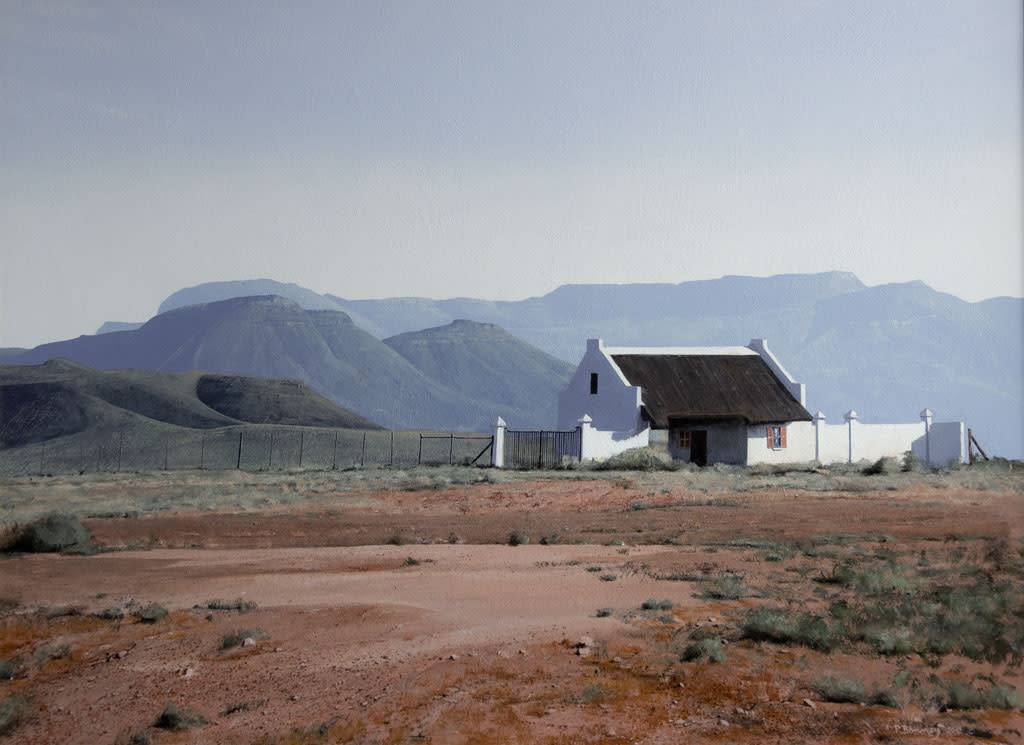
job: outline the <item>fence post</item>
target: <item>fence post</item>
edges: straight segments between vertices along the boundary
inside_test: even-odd
[[[165,449],[164,470],[167,471],[168,469],[168,465],[169,443],[169,437],[165,437]]]
[[[40,443],[41,447],[40,452],[40,465],[39,472],[41,476],[44,472],[44,465],[45,445],[45,441]]]
[[[452,465],[453,461],[453,453],[454,435],[453,431],[450,435],[449,461],[449,465]]]
[[[504,448],[506,423],[500,415],[495,422],[494,437],[492,447],[492,466],[498,468],[502,468],[504,464]]]
[[[240,430],[239,434],[239,438],[237,456],[236,466],[236,470],[240,469],[241,456],[242,450],[243,434]]]
[[[854,426],[859,418],[859,416],[855,410],[851,409],[844,416],[846,422],[848,427],[848,463],[853,465],[854,461],[855,446],[854,443]]]
[[[337,454],[338,434],[337,429],[335,432],[333,450],[332,462],[332,466],[331,470],[336,470],[337,458]]]
[[[119,438],[119,443],[117,463],[117,472],[120,473],[122,455],[123,447],[123,430],[121,430]]]
[[[201,437],[201,453],[199,469],[204,471],[205,462],[204,458],[205,454],[205,433],[203,433]]]
[[[389,462],[389,466],[393,466],[394,450],[394,430],[391,430],[390,435],[390,445]]]
[[[363,467],[365,463],[366,439],[366,432],[364,431],[362,435],[361,455],[360,462],[360,466]]]
[[[274,443],[274,434],[271,430],[270,437],[270,441],[268,457],[268,467],[267,465],[268,472],[272,467],[272,458]]]
[[[824,413],[819,410],[814,416],[815,442],[815,460],[821,463],[822,453],[822,441],[824,433],[825,423],[826,417]]]
[[[304,448],[304,431],[300,431],[300,450],[299,457],[298,466],[301,470],[303,460]]]
[[[925,461],[927,466],[931,467],[930,440],[930,431],[932,424],[933,416],[933,412],[926,408],[919,413],[925,427],[925,450],[926,456]]]
[[[419,447],[418,452],[417,465],[421,465],[422,461],[422,448],[423,436],[420,432],[419,439]]]
[[[584,414],[578,421],[578,427],[580,434],[580,447],[579,458],[582,463],[585,460],[591,460],[594,456],[594,445],[591,440],[592,436],[592,417],[588,414]]]

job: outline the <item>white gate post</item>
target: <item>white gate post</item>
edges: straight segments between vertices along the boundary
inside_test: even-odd
[[[593,458],[592,451],[592,419],[588,414],[584,414],[578,421],[578,428],[580,431],[580,461],[583,462]]]
[[[822,458],[822,440],[824,433],[826,415],[819,410],[814,416],[815,440],[815,460],[820,463]]]
[[[859,416],[855,410],[851,409],[844,416],[848,426],[848,463],[850,464],[854,463],[854,454],[855,450],[854,441],[854,426],[859,418]]]
[[[494,437],[492,447],[492,459],[491,466],[502,469],[504,461],[504,447],[505,431],[507,426],[503,418],[499,416],[494,425]]]
[[[927,466],[931,467],[930,440],[930,431],[934,414],[927,408],[920,412],[920,416],[924,423],[925,429],[925,450],[926,454],[925,461]]]

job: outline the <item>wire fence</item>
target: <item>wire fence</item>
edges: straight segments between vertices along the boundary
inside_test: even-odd
[[[219,470],[236,469],[250,471],[295,470],[332,470],[364,466],[395,467],[448,464],[490,465],[493,436],[484,434],[401,431],[370,431],[265,425],[155,434],[148,432],[118,431],[102,438],[77,436],[57,441],[46,441],[0,451],[0,472],[5,476],[102,472],[124,472],[166,470]]]

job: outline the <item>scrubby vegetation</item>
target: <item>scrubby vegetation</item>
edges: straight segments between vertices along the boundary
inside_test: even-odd
[[[67,552],[88,552],[92,536],[76,517],[64,513],[52,512],[23,525],[9,525],[0,530],[0,552],[25,552],[32,553]]]
[[[153,724],[157,728],[176,732],[206,725],[206,719],[199,713],[191,709],[180,707],[175,702],[169,702]]]
[[[267,638],[267,633],[261,629],[256,628],[251,629],[237,630],[223,636],[220,645],[220,649],[224,650],[243,645],[247,639],[251,639],[255,641]]]

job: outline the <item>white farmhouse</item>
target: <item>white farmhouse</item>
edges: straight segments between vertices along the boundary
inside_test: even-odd
[[[606,347],[600,339],[590,339],[584,356],[566,390],[559,397],[558,428],[571,429],[581,422],[592,430],[584,440],[592,445],[582,458],[602,458],[629,448],[648,445],[651,429],[667,430],[669,451],[675,458],[703,465],[711,463],[751,464],[761,462],[791,462],[814,459],[813,416],[804,408],[805,386],[793,379],[768,349],[764,340],[754,339],[747,347]]]
[[[599,339],[589,339],[585,353],[566,390],[559,396],[558,429],[582,429],[581,460],[602,459],[631,448],[650,445],[652,429],[666,431],[669,454],[678,459],[704,465],[715,463],[738,464],[855,461],[914,452],[923,461],[936,466],[964,460],[963,422],[933,423],[929,410],[921,412],[921,424],[861,424],[855,411],[846,412],[844,425],[826,425],[824,413],[810,414],[806,408],[806,386],[794,380],[768,348],[764,339],[754,339],[746,346],[710,347],[608,347]]]

